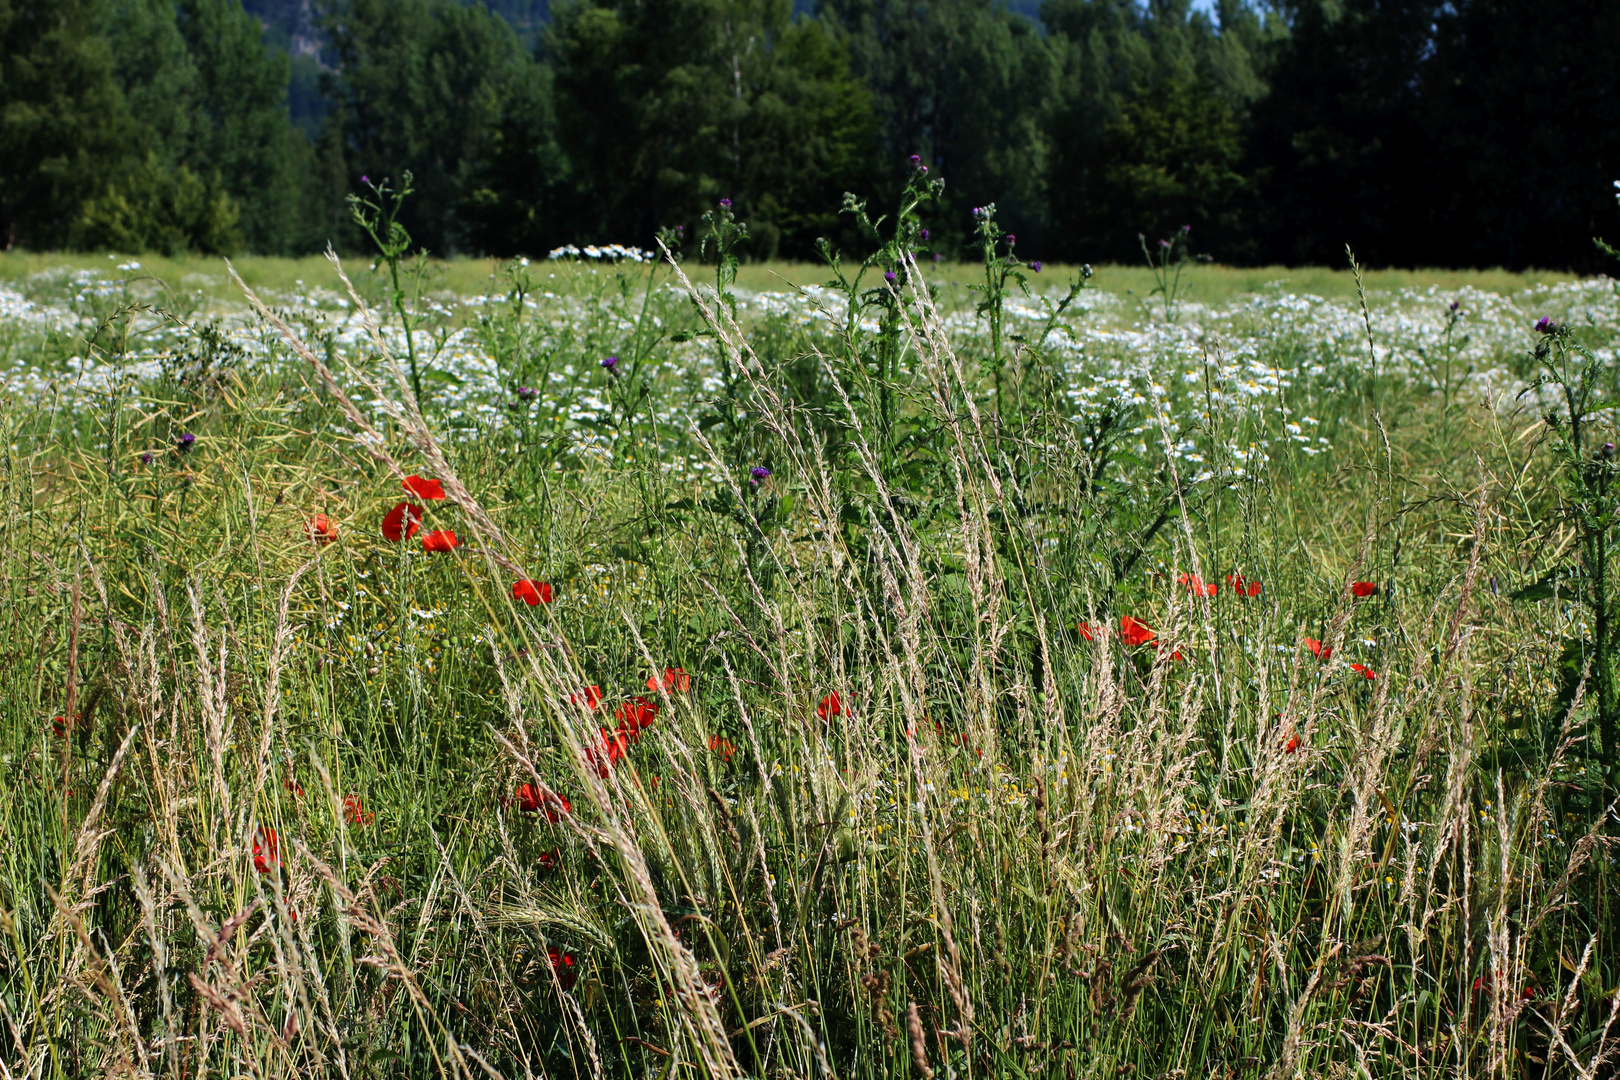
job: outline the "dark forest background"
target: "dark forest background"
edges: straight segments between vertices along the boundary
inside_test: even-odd
[[[1190,225],[1193,249],[1226,263],[1340,263],[1347,241],[1368,264],[1596,268],[1593,235],[1620,235],[1613,182],[1620,177],[1620,0],[1290,0],[1266,6],[1228,0],[1200,12],[1183,0],[1050,0],[1013,6],[980,0],[776,0],[557,0],[494,0],[87,0],[0,0],[0,244],[27,247],[294,254],[360,246],[343,201],[362,177],[416,176],[404,219],[417,243],[437,254],[538,254],[566,242],[648,243],[660,226],[698,227],[702,212],[726,196],[751,228],[750,257],[811,258],[817,236],[858,247],[838,209],[847,190],[886,206],[903,181],[913,152],[948,182],[933,245],[948,254],[967,239],[971,207],[990,201],[1029,257],[1098,262],[1139,258],[1138,241]]]

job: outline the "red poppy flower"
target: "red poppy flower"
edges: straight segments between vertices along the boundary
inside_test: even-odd
[[[392,542],[398,542],[415,536],[420,529],[423,515],[422,507],[404,502],[395,505],[383,519],[382,532],[386,539]]]
[[[609,776],[615,764],[628,756],[628,739],[625,731],[610,732],[605,728],[599,730],[599,737],[595,744],[584,749],[587,762],[596,771],[598,776],[604,779]]]
[[[357,794],[347,794],[344,800],[344,817],[352,824],[362,826],[367,825],[375,818],[375,814],[365,811],[361,796]]]
[[[313,516],[306,526],[306,533],[313,542],[320,545],[326,545],[336,540],[338,535],[337,527],[332,524],[324,513],[320,513]]]
[[[73,725],[63,716],[56,716],[49,721],[48,728],[51,734],[56,738],[65,739],[72,733]]]
[[[536,785],[527,783],[520,786],[515,793],[515,798],[521,810],[530,813],[543,812],[548,821],[554,823],[560,821],[562,815],[571,813],[571,806],[567,798]]]
[[[1078,622],[1074,627],[1077,633],[1083,638],[1088,641],[1094,641],[1095,628],[1088,623],[1084,622]]]
[[[1283,749],[1285,754],[1293,754],[1301,747],[1301,740],[1297,734],[1291,734]]]
[[[580,694],[570,696],[570,703],[580,707],[586,711],[594,711],[600,704],[604,696],[599,686],[591,684]]]
[[[620,730],[633,741],[638,738],[641,731],[653,725],[659,711],[658,704],[644,697],[639,696],[621,704],[615,711],[615,717],[620,723]]]
[[[277,834],[273,828],[261,828],[254,835],[252,851],[254,868],[261,874],[269,873],[280,866]]]
[[[406,491],[416,497],[426,500],[442,500],[446,498],[440,481],[415,475],[411,475],[403,480],[403,486]]]
[[[1350,666],[1352,670],[1362,674],[1368,680],[1374,680],[1376,676],[1373,670],[1368,666],[1358,663],[1352,663]]]
[[[577,978],[576,959],[573,955],[560,950],[554,947],[549,947],[548,954],[551,965],[561,987],[565,992],[571,990],[575,984]]]
[[[663,672],[662,680],[657,674],[650,676],[646,684],[649,690],[657,692],[661,687],[666,692],[686,692],[690,690],[691,680],[690,675],[680,668],[667,668]]]
[[[1354,596],[1358,598],[1364,598],[1374,594],[1378,591],[1379,587],[1378,583],[1366,582],[1356,582],[1351,585],[1351,591]]]
[[[538,863],[543,870],[558,870],[561,866],[561,855],[560,850],[555,848],[548,851],[541,851],[538,856]]]
[[[1125,644],[1129,646],[1137,646],[1151,642],[1156,638],[1156,631],[1127,615],[1121,617],[1121,630],[1120,635]]]
[[[1178,579],[1178,583],[1182,584],[1192,596],[1215,596],[1219,587],[1216,583],[1205,583],[1197,576],[1190,573],[1183,573]]]
[[[296,778],[289,774],[285,780],[285,786],[288,792],[295,798],[302,798],[304,794],[304,789],[297,783]]]
[[[553,599],[553,593],[552,586],[548,583],[524,579],[513,583],[511,591],[513,599],[522,601],[532,607],[542,603],[550,604]]]
[[[712,735],[708,741],[708,748],[720,757],[724,762],[729,763],[735,754],[737,749],[734,744],[719,735]]]
[[[422,541],[423,550],[430,553],[451,551],[458,546],[460,542],[454,532],[450,530],[435,530],[424,535]]]
[[[1262,583],[1251,580],[1246,581],[1241,575],[1234,573],[1227,576],[1226,581],[1229,587],[1239,596],[1257,597],[1262,593]]]
[[[1305,638],[1305,645],[1310,652],[1323,660],[1328,660],[1331,656],[1333,651],[1331,646],[1324,646],[1319,640],[1311,638]]]
[[[825,722],[834,716],[843,715],[844,711],[840,696],[837,692],[832,692],[822,699],[817,708],[817,716]]]

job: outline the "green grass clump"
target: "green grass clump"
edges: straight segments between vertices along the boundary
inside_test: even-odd
[[[1558,665],[1586,629],[1565,600],[1512,600],[1572,543],[1529,370],[1530,307],[1578,314],[1584,342],[1612,350],[1620,305],[1606,282],[1569,283],[1512,300],[1471,289],[1385,298],[1369,311],[1291,296],[1129,323],[1109,303],[1011,310],[1004,404],[997,411],[971,304],[936,310],[911,266],[892,290],[760,299],[642,268],[569,268],[564,288],[504,266],[482,303],[424,316],[425,402],[411,401],[398,336],[325,269],[323,293],[274,278],[260,308],[216,297],[175,312],[133,275],[98,287],[34,275],[7,299],[0,561],[10,616],[1,657],[0,1056],[10,1075],[497,1076],[1597,1076],[1612,1068],[1620,978],[1608,766],[1580,679]],[[392,542],[383,521],[398,502],[420,507],[421,531]]]

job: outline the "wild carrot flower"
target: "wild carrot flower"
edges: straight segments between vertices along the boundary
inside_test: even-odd
[[[817,716],[825,722],[834,716],[843,715],[844,710],[839,693],[835,691],[825,696],[817,707]]]
[[[549,604],[553,601],[553,589],[549,583],[524,579],[513,583],[511,591],[514,600],[519,600],[532,607],[542,603]]]
[[[423,507],[404,502],[394,506],[383,519],[382,530],[384,537],[391,542],[398,542],[415,536],[420,529],[423,513]]]
[[[338,531],[324,513],[318,513],[311,518],[306,527],[306,533],[311,541],[319,545],[329,544],[337,539]]]
[[[403,480],[403,487],[408,493],[418,498],[426,500],[442,500],[446,498],[441,482],[435,479],[425,478],[418,475],[410,475]]]
[[[1127,646],[1137,646],[1151,642],[1156,638],[1156,631],[1127,615],[1121,617],[1121,628],[1120,637]]]
[[[1378,583],[1366,582],[1356,582],[1351,585],[1351,592],[1357,598],[1365,598],[1374,594],[1378,591],[1379,587]]]
[[[280,867],[277,833],[273,828],[263,827],[256,831],[253,840],[252,851],[254,867],[259,874],[267,874]]]
[[[666,667],[661,678],[656,674],[649,677],[646,684],[649,690],[656,692],[661,688],[666,692],[689,692],[691,684],[691,676],[681,668],[673,667]]]
[[[459,546],[460,542],[455,533],[450,530],[436,530],[426,534],[422,540],[423,551],[431,553],[438,552],[448,552]]]

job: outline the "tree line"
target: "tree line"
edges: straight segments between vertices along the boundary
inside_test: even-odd
[[[537,254],[564,243],[648,243],[661,227],[697,234],[703,212],[725,197],[751,229],[746,257],[812,258],[822,236],[847,249],[861,244],[842,200],[851,191],[880,213],[903,184],[913,153],[947,183],[930,244],[948,257],[967,249],[972,208],[989,202],[1031,257],[1096,262],[1140,258],[1140,244],[1188,228],[1192,249],[1226,263],[1336,263],[1348,242],[1371,265],[1597,266],[1593,235],[1620,235],[1612,184],[1620,177],[1620,0],[1218,0],[1210,11],[1181,0],[1043,0],[1034,18],[992,0],[824,0],[796,14],[790,0],[560,0],[540,21],[534,3],[505,2],[506,16],[455,0],[252,0],[252,13],[237,0],[0,0],[0,237],[8,247],[288,253],[361,246],[344,201],[362,179],[413,175],[416,190],[401,218],[417,244],[435,253]],[[278,3],[305,20],[315,45],[294,56],[274,27]]]

